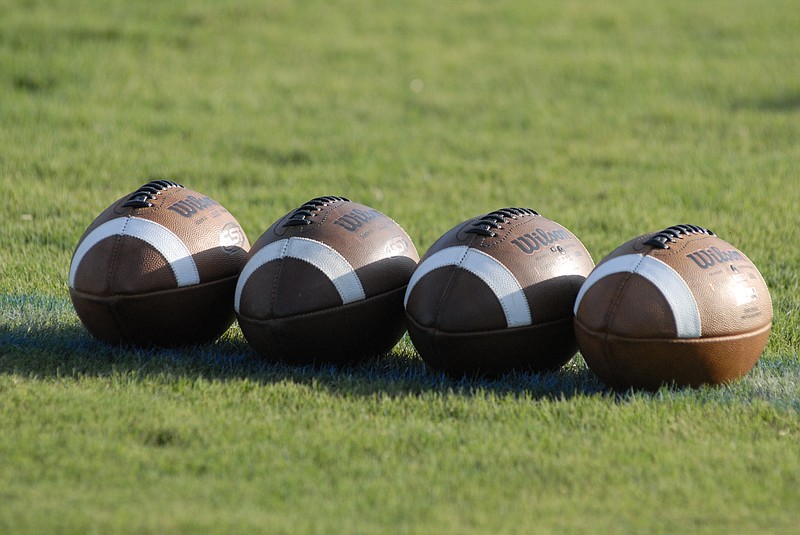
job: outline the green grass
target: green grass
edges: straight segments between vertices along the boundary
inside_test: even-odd
[[[792,1],[454,2],[119,2],[20,1],[0,2],[0,528],[1,533],[213,532],[496,533],[650,532],[655,533],[794,533],[800,520],[800,217],[800,13]],[[760,268],[772,292],[775,320],[767,349],[755,369],[740,382],[717,388],[617,394],[605,390],[578,356],[556,375],[511,375],[495,381],[450,380],[427,370],[406,339],[391,354],[351,368],[295,368],[256,360],[235,326],[216,345],[167,351],[125,350],[96,343],[83,331],[66,294],[70,255],[88,223],[110,203],[151,178],[171,178],[214,197],[235,214],[252,241],[286,211],[319,194],[344,195],[389,214],[409,232],[421,253],[442,233],[464,219],[504,206],[530,206],[579,235],[596,261],[631,237],[681,222],[707,226],[748,254]]]

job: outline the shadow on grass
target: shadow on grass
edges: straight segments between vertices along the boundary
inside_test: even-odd
[[[0,324],[0,374],[13,374],[45,380],[69,378],[125,376],[127,380],[202,380],[218,381],[249,380],[265,384],[289,381],[343,396],[362,396],[385,395],[396,397],[433,392],[449,395],[473,395],[487,391],[507,395],[530,396],[539,399],[565,399],[607,392],[603,386],[577,357],[557,372],[542,374],[520,373],[508,374],[492,380],[475,378],[453,378],[431,371],[415,353],[406,338],[391,353],[349,366],[295,366],[261,360],[247,344],[235,326],[218,341],[207,345],[168,349],[139,349],[105,344],[92,338],[80,324],[68,300],[50,297],[2,295],[0,299],[4,318]]]
[[[733,107],[735,110],[740,109],[752,109],[770,112],[778,112],[783,113],[787,112],[800,111],[800,91],[764,97],[759,99],[740,101],[736,102]]]

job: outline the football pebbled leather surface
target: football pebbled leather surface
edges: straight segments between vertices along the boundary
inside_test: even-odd
[[[263,233],[253,246],[236,288],[235,307],[240,327],[251,346],[264,358],[298,364],[330,363],[337,364],[350,363],[390,351],[405,332],[402,299],[406,286],[419,258],[411,239],[397,223],[376,210],[341,197],[326,196],[313,199],[282,217]]]
[[[411,340],[424,360],[433,368],[454,376],[471,375],[492,376],[511,371],[539,372],[559,369],[577,352],[572,308],[579,289],[594,265],[590,255],[577,237],[561,225],[527,208],[505,208],[460,223],[437,240],[424,255],[410,282],[405,298],[406,319]]]
[[[633,388],[655,389],[664,384],[691,386],[729,382],[747,374],[756,363],[766,345],[771,328],[772,306],[768,288],[758,269],[746,255],[707,229],[693,225],[677,225],[659,232],[642,235],[619,246],[601,261],[581,289],[575,308],[575,329],[581,352],[590,368],[608,385],[618,389]]]
[[[209,197],[170,181],[157,179],[116,201],[92,222],[79,241],[71,263],[69,278],[70,295],[77,314],[89,332],[102,341],[143,346],[169,346],[207,342],[216,338],[230,326],[235,318],[233,301],[236,279],[246,260],[249,243],[237,220],[221,205]]]

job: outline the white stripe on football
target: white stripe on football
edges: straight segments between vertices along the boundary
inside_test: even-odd
[[[581,302],[588,290],[601,279],[617,273],[631,273],[639,275],[651,282],[665,298],[672,312],[676,325],[678,338],[699,338],[702,334],[701,318],[696,299],[692,291],[678,272],[667,264],[651,256],[646,256],[638,254],[627,254],[612,259],[597,266],[592,272],[581,287],[574,306],[574,311],[576,315]]]
[[[242,293],[245,285],[254,272],[264,265],[271,261],[286,258],[293,258],[309,263],[323,272],[334,285],[342,300],[343,304],[364,300],[366,296],[361,282],[352,265],[338,252],[326,244],[312,239],[297,237],[292,237],[271,243],[255,253],[245,266],[237,283],[234,305],[235,310],[239,313]]]
[[[169,264],[175,276],[179,287],[195,285],[200,283],[199,272],[190,251],[181,239],[171,231],[158,223],[145,219],[134,217],[112,219],[100,225],[87,235],[76,250],[70,267],[69,280],[70,287],[74,288],[76,275],[81,262],[90,249],[106,238],[117,236],[127,236],[143,240],[157,250]]]
[[[417,283],[426,275],[436,269],[448,266],[456,266],[472,273],[482,280],[493,292],[501,304],[509,328],[531,325],[532,321],[530,310],[527,299],[519,282],[507,267],[490,255],[468,246],[453,246],[441,250],[433,254],[418,266],[409,283],[405,295],[404,304],[407,305],[410,294]]]

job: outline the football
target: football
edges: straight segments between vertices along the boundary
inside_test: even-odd
[[[646,234],[621,245],[601,261],[585,282],[575,303],[575,327],[581,353],[589,366],[605,384],[617,389],[635,388],[656,389],[662,385],[689,386],[726,383],[747,374],[755,364],[765,347],[771,329],[772,307],[768,288],[757,268],[743,253],[707,229],[693,225],[676,225],[659,232]]]
[[[285,215],[266,230],[254,244],[236,287],[235,308],[240,326],[245,337],[258,354],[267,359],[297,364],[346,364],[388,352],[405,333],[402,301],[406,286],[419,259],[412,241],[399,225],[381,212],[341,197],[327,196],[313,199]]]
[[[577,237],[564,227],[527,208],[504,208],[460,223],[437,240],[424,255],[409,284],[405,297],[405,309],[409,335],[420,355],[432,368],[454,376],[493,376],[512,371],[537,372],[556,370],[565,364],[577,351],[573,325],[573,305],[580,287],[594,266],[591,257]]]
[[[98,216],[81,237],[72,258],[69,274],[69,290],[73,305],[81,321],[92,335],[103,341],[141,346],[171,346],[207,342],[216,338],[230,326],[235,318],[233,300],[237,277],[246,260],[249,243],[237,220],[218,203],[209,197],[168,180],[155,180],[118,200]]]

